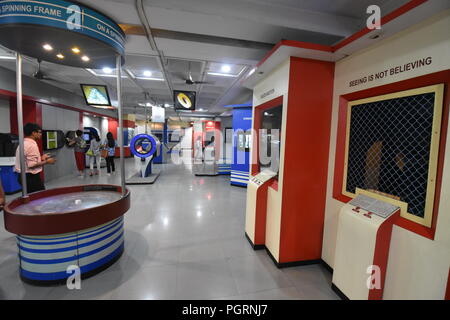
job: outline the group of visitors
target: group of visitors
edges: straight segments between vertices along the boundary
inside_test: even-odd
[[[115,154],[115,149],[117,145],[112,133],[108,132],[103,143],[97,133],[92,134],[89,147],[86,151],[86,142],[82,137],[82,131],[77,129],[75,138],[73,140],[69,140],[69,145],[74,145],[75,158],[80,177],[84,177],[85,162],[84,160],[86,154],[88,156],[89,166],[89,176],[99,175],[100,171],[101,157],[105,158],[106,162],[108,176],[115,173],[115,164],[114,160]],[[94,171],[94,162],[96,164],[96,168]]]
[[[68,139],[69,146],[74,146],[76,165],[81,177],[84,177],[85,169],[85,155],[87,155],[90,167],[89,176],[98,175],[100,171],[101,157],[106,158],[107,174],[115,173],[115,165],[114,160],[116,143],[111,132],[108,132],[106,138],[102,143],[100,138],[97,133],[92,134],[89,147],[87,150],[87,142],[82,138],[83,132],[77,129],[74,139]],[[46,165],[56,163],[56,158],[47,153],[42,155],[36,142],[42,138],[42,128],[38,125],[34,123],[27,123],[24,127],[24,153],[27,191],[29,193],[46,190],[41,178],[42,169]],[[20,165],[19,148],[16,149],[16,156],[15,171],[20,173]],[[0,211],[4,203],[4,194],[2,189],[0,189]],[[21,176],[20,174],[17,181],[22,185]],[[96,164],[96,169],[94,172],[94,161]]]

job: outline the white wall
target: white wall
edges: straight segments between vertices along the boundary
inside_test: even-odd
[[[336,63],[333,107],[332,130],[330,145],[330,151],[326,209],[322,259],[333,268],[338,215],[343,203],[332,198],[338,117],[339,101],[340,95],[400,81],[439,71],[450,69],[450,11],[446,11],[389,39],[344,59]],[[384,299],[443,299],[448,277],[450,262],[450,194],[450,130],[448,130],[441,197],[435,239],[431,240],[394,225],[384,293]],[[394,75],[355,87],[350,87],[349,82],[367,75],[430,56],[434,59],[432,64],[415,70]]]
[[[0,133],[10,133],[10,105],[9,100],[4,100],[0,99]]]
[[[222,117],[221,120],[221,132],[223,141],[222,146],[220,150],[220,161],[224,160],[225,163],[230,164],[231,164],[233,158],[232,141],[232,137],[229,141],[229,143],[226,143],[225,138],[226,140],[226,130],[227,128],[232,129],[232,117]]]
[[[79,112],[45,105],[42,105],[42,124],[43,130],[60,130],[64,132],[78,130],[79,126]],[[72,148],[67,148],[65,145],[63,148],[55,151],[50,151],[50,153],[56,156],[57,161],[55,165],[49,165],[45,166],[45,181],[47,182],[51,180],[74,174],[76,171],[74,152]]]
[[[84,114],[86,115],[83,115],[83,127],[92,127],[98,129],[100,132],[100,138],[102,135],[102,131],[101,133],[102,128],[101,123],[101,118],[88,115]]]

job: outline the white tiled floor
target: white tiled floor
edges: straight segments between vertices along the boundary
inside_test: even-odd
[[[231,299],[339,299],[331,290],[331,274],[320,265],[277,269],[265,251],[253,251],[244,235],[246,189],[230,186],[228,176],[208,177],[195,177],[187,166],[163,165],[161,174],[155,185],[130,186],[132,206],[125,217],[125,251],[120,260],[103,272],[82,282],[82,290],[68,290],[65,286],[53,287],[36,287],[21,282],[18,273],[18,263],[15,236],[0,228],[0,299]],[[47,188],[86,183],[119,183],[119,174],[110,177],[104,176],[81,179],[76,177],[64,178],[47,183]],[[132,169],[129,159],[126,164]]]

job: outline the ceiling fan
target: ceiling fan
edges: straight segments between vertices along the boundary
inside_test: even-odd
[[[41,70],[41,62],[43,62],[39,59],[37,60],[38,64],[38,68],[36,72],[32,75],[33,77],[34,78],[38,80],[51,81],[53,81],[61,83],[69,83],[67,82],[66,82],[51,78],[44,74]]]
[[[200,81],[194,81],[192,77],[191,70],[191,62],[189,62],[189,68],[187,77],[183,76],[185,75],[181,73],[176,73],[175,75],[179,78],[185,82],[179,83],[175,83],[178,84],[194,85],[201,84],[213,84],[216,82]]]

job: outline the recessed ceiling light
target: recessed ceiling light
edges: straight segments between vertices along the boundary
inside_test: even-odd
[[[60,59],[64,59],[64,55],[61,53],[59,53],[55,56]]]
[[[227,72],[226,73],[231,71],[231,67],[228,65],[224,65],[221,67],[221,71],[223,72]]]
[[[102,69],[104,73],[111,74],[112,73],[112,69],[108,67],[106,67]]]
[[[74,47],[71,49],[73,53],[78,54],[82,51],[77,47]]]
[[[153,76],[152,75],[152,72],[147,70],[148,71],[145,71],[143,72],[144,76],[149,77]]]
[[[49,44],[44,44],[43,47],[46,51],[52,51],[53,49],[53,47]]]
[[[90,61],[90,58],[87,56],[83,56],[81,59],[86,62]]]

